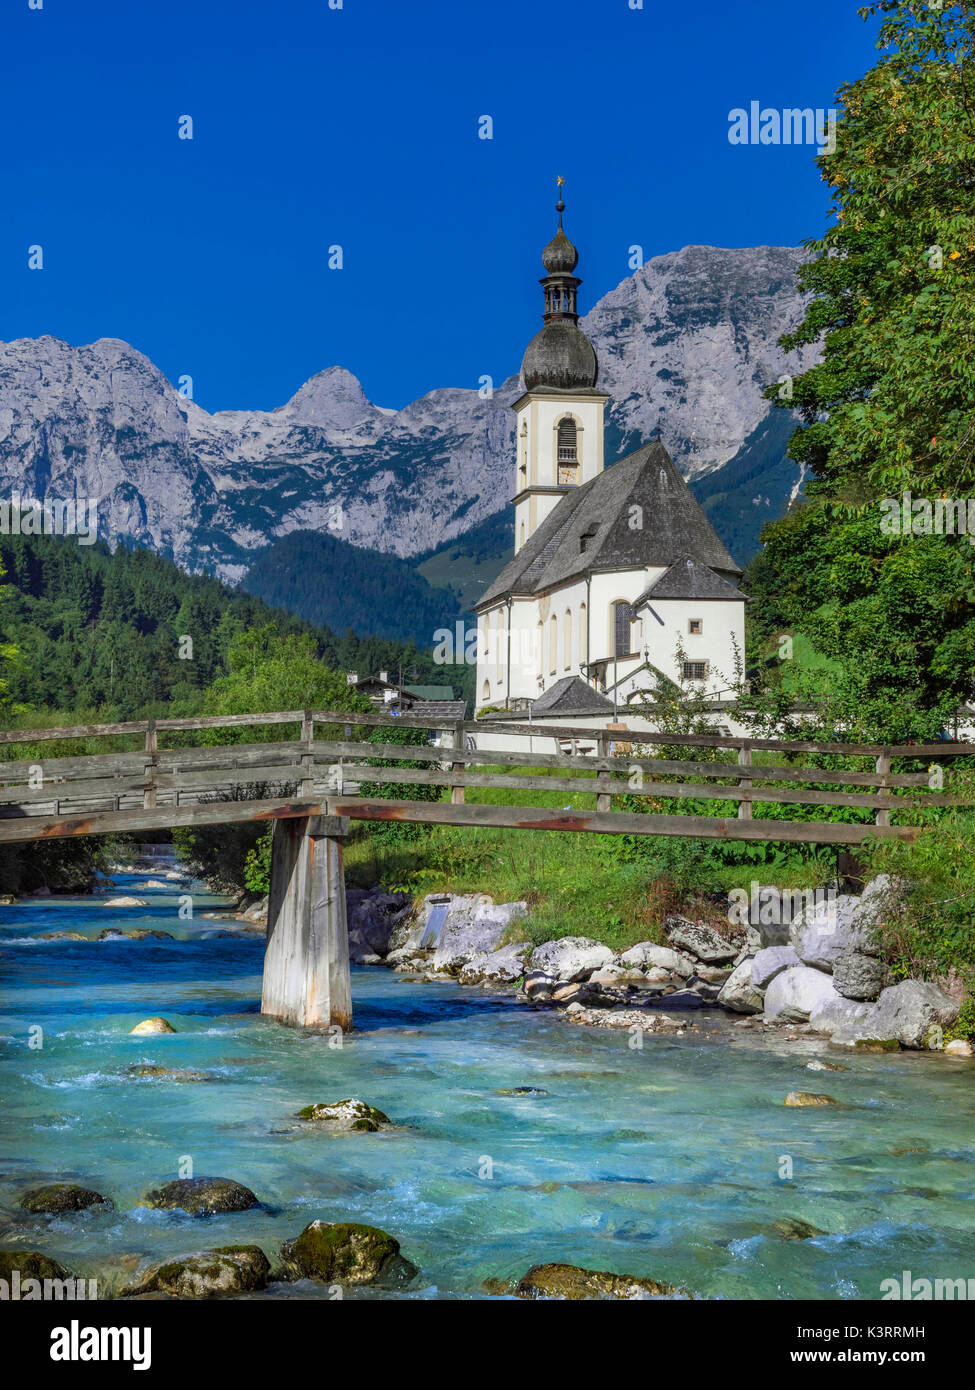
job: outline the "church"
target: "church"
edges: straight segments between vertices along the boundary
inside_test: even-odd
[[[578,721],[584,714],[599,719],[644,705],[662,676],[717,701],[728,697],[744,655],[744,595],[738,587],[741,572],[693,497],[659,437],[606,469],[604,457],[604,414],[609,395],[598,388],[598,363],[594,347],[577,323],[578,253],[562,227],[564,203],[559,199],[557,233],[543,252],[544,324],[525,351],[522,373],[525,390],[513,406],[516,416],[514,556],[476,605],[478,623],[476,712],[530,710],[532,717]]]

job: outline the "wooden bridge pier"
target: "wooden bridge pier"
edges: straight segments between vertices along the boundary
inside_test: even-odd
[[[342,841],[349,828],[348,817],[312,815],[275,821],[273,833],[267,934],[261,1013],[296,1028],[327,1029],[336,1025],[346,1032],[352,1029],[351,992]]]

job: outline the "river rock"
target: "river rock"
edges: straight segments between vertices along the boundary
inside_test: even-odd
[[[188,1084],[193,1083],[205,1083],[216,1079],[213,1075],[201,1070],[186,1068],[177,1068],[151,1064],[135,1064],[127,1068],[126,1074],[132,1078],[145,1079],[156,1079]]]
[[[257,1197],[249,1188],[233,1180],[223,1178],[197,1177],[199,1178],[175,1180],[147,1193],[139,1205],[155,1209],[182,1210],[192,1215],[205,1216],[217,1213],[244,1211],[260,1205]]]
[[[65,1183],[54,1183],[30,1190],[22,1197],[20,1206],[30,1213],[60,1214],[68,1212],[83,1210],[96,1205],[110,1207],[114,1204],[96,1191],[81,1186]]]
[[[621,954],[620,961],[622,965],[647,971],[658,968],[684,979],[688,978],[696,972],[696,962],[686,955],[667,947],[657,945],[651,942],[640,942]]]
[[[853,926],[874,940],[878,931],[888,919],[902,914],[907,904],[908,883],[886,874],[881,874],[870,880],[866,885],[856,904],[853,916]]]
[[[838,994],[835,990],[822,996],[811,1011],[808,1024],[816,1031],[832,1036],[842,1030],[855,1027],[869,1013],[870,1005],[865,1002],[852,1000]]]
[[[522,988],[527,1000],[545,1000],[550,999],[554,990],[559,982],[554,976],[542,971],[529,971],[525,976]]]
[[[525,960],[532,950],[528,942],[504,947],[492,952],[476,955],[459,970],[458,979],[462,984],[469,985],[480,983],[502,984],[515,982],[525,974]]]
[[[143,1035],[172,1034],[177,1031],[162,1017],[153,1017],[139,1023],[130,1030],[130,1035]]]
[[[343,1284],[403,1285],[409,1283],[419,1271],[401,1255],[399,1242],[380,1228],[357,1223],[331,1223],[315,1220],[308,1225],[297,1238],[283,1242],[281,1250],[285,1276],[292,1279],[308,1278]]]
[[[381,1111],[358,1099],[351,1098],[328,1104],[318,1103],[304,1107],[298,1114],[301,1119],[327,1124],[332,1128],[338,1130],[377,1132],[381,1125],[390,1124],[389,1118]]]
[[[606,946],[590,938],[570,936],[545,943],[534,950],[529,961],[531,972],[540,971],[550,975],[563,982],[573,982],[583,979],[594,971],[614,961],[614,953]]]
[[[946,1055],[961,1057],[970,1057],[974,1054],[972,1045],[969,1041],[962,1039],[954,1039],[945,1046],[944,1051]]]
[[[790,925],[791,944],[803,964],[830,973],[838,957],[845,952],[856,950],[875,955],[879,949],[879,943],[873,930],[865,925],[855,925],[854,918],[860,899],[851,895],[837,895],[822,898],[799,914]]]
[[[452,973],[471,961],[474,957],[494,953],[501,945],[502,939],[512,923],[527,917],[527,905],[524,901],[496,905],[489,899],[483,895],[473,899],[454,899],[441,929],[438,943],[433,958],[433,969]]]
[[[672,916],[665,919],[664,930],[672,946],[706,964],[713,965],[732,962],[737,954],[737,949],[711,927],[701,922],[695,922],[679,916]]]
[[[803,965],[789,968],[774,977],[765,993],[764,1002],[764,1016],[767,1021],[783,1020],[793,1022],[807,1022],[817,1004],[828,998],[835,997],[831,979],[822,972]]]
[[[757,952],[752,960],[751,983],[758,990],[766,990],[773,979],[785,970],[801,963],[792,945],[766,947]]]
[[[930,1046],[939,1029],[948,1028],[958,1017],[959,1003],[932,984],[916,980],[909,980],[883,989],[876,1003],[868,1006],[855,1022],[833,1033],[833,1041],[848,1046],[867,1041],[896,1041],[905,1048],[918,1049]]]
[[[888,968],[878,957],[855,950],[841,951],[835,959],[833,966],[833,984],[837,993],[846,998],[864,1001],[875,1001],[889,978]]]
[[[129,940],[161,939],[174,940],[173,934],[155,929],[130,929],[106,928],[100,932],[97,939],[102,940],[122,939]]]
[[[31,1279],[41,1280],[48,1279],[70,1279],[74,1277],[70,1271],[56,1261],[38,1251],[32,1251],[22,1248],[0,1249],[0,1279],[5,1280],[9,1290],[15,1272],[19,1272],[21,1282]]]
[[[240,1295],[265,1288],[270,1274],[270,1263],[261,1248],[255,1245],[232,1245],[192,1253],[152,1266],[122,1290],[122,1297],[139,1297],[149,1294],[167,1294],[176,1298],[195,1299]]]
[[[350,960],[354,963],[366,963],[366,957],[385,958],[391,948],[391,938],[396,927],[409,917],[412,907],[412,897],[406,892],[387,892],[381,889],[368,890],[348,888],[346,892],[346,907],[348,927]]]
[[[677,1291],[673,1286],[647,1278],[586,1269],[570,1265],[554,1263],[532,1266],[518,1284],[515,1291],[519,1297],[530,1300],[551,1298],[572,1301],[609,1299],[644,1300],[655,1297],[671,1296]]]
[[[87,941],[89,938],[82,933],[75,931],[48,931],[39,934],[39,939],[46,940],[58,940]]]
[[[103,904],[106,908],[113,908],[143,906],[147,905],[145,901],[136,897],[127,895],[125,895],[105,900]]]
[[[764,1006],[764,996],[752,983],[753,958],[746,958],[734,970],[717,995],[717,1003],[737,1013],[749,1014],[760,1013]]]
[[[816,1107],[832,1105],[836,1105],[840,1103],[828,1095],[800,1091],[788,1093],[783,1104],[789,1107]]]

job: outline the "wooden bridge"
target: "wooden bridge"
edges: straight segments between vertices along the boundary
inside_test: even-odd
[[[891,823],[892,814],[973,803],[971,785],[961,795],[932,790],[928,763],[944,768],[958,755],[975,755],[975,745],[951,744],[889,746],[641,732],[480,720],[455,722],[432,729],[428,719],[383,714],[306,710],[0,732],[0,843],[266,820],[275,822],[262,1012],[298,1027],[352,1027],[342,845],[351,820],[416,822],[443,825],[855,845],[869,836],[915,838],[920,826]],[[871,813],[862,823],[758,818],[752,813],[759,805],[848,807]],[[478,803],[477,792],[566,793],[595,800],[593,809]],[[449,788],[449,799],[420,801],[362,794],[363,785]],[[653,809],[656,802],[685,800],[734,804],[733,816],[682,814]],[[381,730],[411,727],[440,735],[440,746],[380,742]],[[58,743],[110,746],[110,751],[63,755]],[[612,810],[614,798],[636,795],[649,810]],[[688,757],[654,756],[655,752],[687,751]],[[25,745],[33,756],[16,756]]]

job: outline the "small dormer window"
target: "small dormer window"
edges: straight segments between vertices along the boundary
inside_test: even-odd
[[[595,528],[591,527],[580,535],[580,553],[585,553],[590,549],[591,543],[595,535]]]

